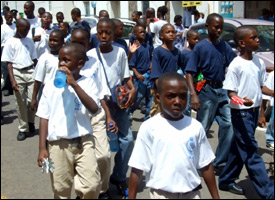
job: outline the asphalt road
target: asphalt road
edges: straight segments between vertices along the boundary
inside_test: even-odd
[[[39,121],[37,117],[35,122],[36,128],[36,133],[23,141],[17,141],[18,125],[17,113],[15,107],[14,96],[10,96],[6,97],[3,97],[3,103],[4,125],[1,125],[1,198],[16,199],[52,199],[53,195],[51,187],[49,174],[41,174],[41,168],[37,167],[38,144],[39,137],[38,134]],[[244,167],[237,183],[245,189],[245,196],[235,195],[228,192],[219,191],[221,199],[260,199],[252,185],[245,168]],[[258,142],[259,149],[259,153],[263,158],[270,177],[274,180],[274,176],[271,176],[269,163],[272,159],[273,152],[265,147],[265,134],[264,130],[257,130],[255,136]],[[138,109],[134,114],[132,126],[133,133],[135,139],[142,120],[143,116]],[[216,122],[212,125],[209,140],[214,152],[217,145],[217,130],[218,126]],[[145,185],[144,176],[137,195],[138,199],[149,199],[149,190]],[[212,198],[203,180],[202,181],[201,198],[206,199]],[[116,188],[110,184],[109,192],[113,198],[121,198],[121,196],[117,195]],[[76,194],[72,190],[72,198],[75,198]],[[128,171],[128,176],[129,178],[130,169]],[[216,176],[216,181],[218,181],[218,176]]]

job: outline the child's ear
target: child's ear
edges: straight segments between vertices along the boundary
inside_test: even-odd
[[[157,91],[156,98],[157,101],[160,105],[160,95]]]
[[[78,61],[78,69],[81,69],[84,65],[86,61],[82,59]]]
[[[238,45],[239,46],[243,48],[245,46],[245,42],[243,40],[239,40]]]

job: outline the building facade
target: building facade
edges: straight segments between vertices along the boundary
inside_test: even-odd
[[[35,12],[36,16],[38,13],[37,11],[39,7],[44,7],[45,9],[53,14],[53,22],[56,23],[56,19],[55,17],[56,13],[60,11],[64,13],[65,21],[70,22],[72,21],[70,13],[73,8],[76,7],[80,8],[82,15],[98,15],[100,10],[107,10],[111,18],[131,18],[132,12],[135,11],[141,11],[144,15],[147,8],[152,7],[157,11],[158,7],[165,5],[170,9],[167,16],[167,20],[172,24],[175,15],[183,15],[185,8],[182,1],[33,1],[35,4]],[[231,18],[258,18],[261,14],[261,9],[266,8],[274,11],[274,5],[273,1],[205,1],[200,1],[201,5],[196,6],[197,11],[204,13],[206,18],[208,14],[215,12]],[[20,13],[24,13],[23,8],[25,1],[1,1],[1,8],[6,5],[13,9],[17,9]]]

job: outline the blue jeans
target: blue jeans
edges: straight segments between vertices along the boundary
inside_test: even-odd
[[[255,130],[257,126],[258,122],[259,110],[247,109],[249,110],[238,110],[232,109],[231,112],[234,131],[234,135],[229,154],[228,161],[219,178],[219,188],[227,188],[233,185],[238,178],[241,172],[243,165],[245,165],[250,178],[255,189],[261,198],[268,199],[272,198],[274,195],[274,183],[269,179],[265,165],[263,160],[259,154],[257,153],[258,147],[257,141],[255,139]]]
[[[229,100],[227,93],[227,91],[221,88],[214,88],[210,85],[206,84],[202,89],[199,94],[200,104],[200,109],[197,113],[197,120],[201,122],[207,134],[210,129],[215,118],[219,125],[218,138],[218,145],[215,153],[216,157],[213,164],[214,167],[222,167],[226,164],[231,143],[233,135],[233,126],[232,128],[230,109],[228,104]]]
[[[120,147],[118,152],[116,153],[114,161],[115,163],[111,177],[116,180],[119,181],[124,181],[126,180],[126,176],[128,169],[128,162],[132,153],[132,152],[134,145],[133,138],[130,121],[129,118],[129,114],[128,109],[120,109],[116,106],[115,105],[116,112],[112,109],[110,109],[111,114],[116,123],[118,127],[119,132],[118,130],[119,147]]]
[[[134,85],[136,89],[137,93],[135,100],[135,104],[130,108],[130,110],[132,113],[139,107],[140,103],[141,102],[143,98],[145,98],[146,112],[144,119],[145,120],[147,120],[150,116],[150,112],[152,104],[152,102],[153,98],[152,98],[150,90],[151,90],[151,86],[149,80],[145,80],[144,82],[139,81],[137,78],[134,78]]]
[[[269,144],[274,144],[274,107],[273,105],[272,113],[270,119],[269,124],[266,131],[266,143]]]

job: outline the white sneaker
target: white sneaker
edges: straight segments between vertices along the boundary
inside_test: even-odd
[[[268,144],[267,142],[266,147],[272,150],[274,150],[274,143],[272,144]]]

